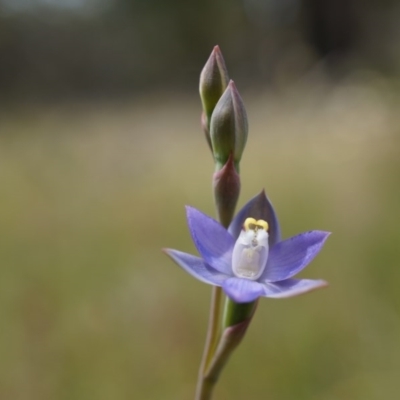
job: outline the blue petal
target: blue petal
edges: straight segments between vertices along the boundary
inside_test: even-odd
[[[171,249],[164,249],[164,252],[174,261],[187,272],[197,279],[205,283],[218,286],[221,286],[222,284],[229,276],[221,273],[210,267],[200,258],[186,253]]]
[[[280,281],[290,278],[299,272],[311,262],[321,249],[325,241],[330,233],[321,231],[311,231],[309,232],[303,233],[274,245],[270,250],[266,268],[263,274],[259,279],[259,281],[273,282]]]
[[[320,280],[316,280],[302,279],[300,280],[292,279],[282,281],[273,283],[265,283],[265,291],[264,296],[271,298],[284,298],[296,296],[319,288],[325,287],[328,285],[326,281]]]
[[[264,191],[249,201],[237,214],[230,225],[228,230],[236,240],[239,235],[245,219],[251,217],[257,220],[262,219],[268,222],[269,226],[269,245],[270,247],[280,240],[280,226],[274,209],[270,201],[266,196]]]
[[[213,219],[194,208],[186,206],[187,215],[187,219],[191,235],[195,245],[201,256],[207,264],[211,266],[221,273],[233,275],[231,265],[231,255],[234,244],[234,240],[225,228]]]
[[[237,303],[245,303],[254,301],[265,293],[265,286],[257,281],[253,281],[248,279],[243,279],[234,277],[228,279],[223,282],[222,287],[226,294],[230,298]]]

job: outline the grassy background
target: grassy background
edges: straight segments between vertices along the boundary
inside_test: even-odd
[[[214,216],[210,179],[214,166],[199,127],[200,104],[197,98],[176,98],[167,93],[118,104],[87,104],[29,108],[3,113],[0,123],[0,321],[0,398],[18,400],[106,400],[143,399],[184,400],[192,398],[205,335],[210,288],[192,279],[163,255],[159,248],[168,247],[195,252],[187,231],[183,205],[190,204]],[[246,337],[225,370],[216,391],[216,399],[310,400],[377,399],[397,399],[400,391],[400,229],[400,135],[399,102],[392,83],[376,80],[347,82],[335,87],[313,88],[305,86],[284,94],[243,94],[250,120],[250,137],[242,163],[241,205],[264,187],[277,209],[285,238],[310,228],[333,231],[324,250],[302,275],[329,280],[330,288],[294,299],[262,301]]]

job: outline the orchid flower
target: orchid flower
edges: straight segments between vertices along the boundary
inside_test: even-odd
[[[194,243],[201,257],[170,249],[164,250],[169,257],[192,276],[205,283],[221,287],[229,298],[237,303],[246,303],[254,301],[259,297],[280,298],[292,297],[309,291],[327,286],[325,280],[297,279],[292,278],[307,266],[319,252],[330,233],[316,230],[305,232],[285,240],[281,241],[279,223],[272,205],[263,191],[247,203],[234,218],[227,230],[220,223],[196,209],[191,207],[186,208],[188,225]]]

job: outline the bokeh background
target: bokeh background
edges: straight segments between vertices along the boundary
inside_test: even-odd
[[[240,206],[265,187],[280,216],[284,238],[312,228],[333,231],[324,250],[302,275],[329,280],[330,288],[291,300],[262,300],[246,337],[224,371],[215,393],[215,399],[314,400],[396,400],[400,392],[400,136],[400,2],[395,0],[213,0],[188,2],[175,0],[0,0],[0,400],[122,400],[141,399],[184,400],[192,398],[205,335],[210,289],[187,275],[160,253],[163,246],[194,252],[186,225],[183,205],[190,204],[214,216],[211,183],[213,163],[199,124],[201,106],[197,93],[199,73],[215,44],[219,44],[248,111],[250,127],[249,141],[242,162],[242,190]]]

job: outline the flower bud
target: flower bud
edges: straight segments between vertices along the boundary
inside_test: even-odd
[[[201,125],[206,138],[207,143],[212,153],[212,147],[210,134],[209,130],[209,126],[208,122],[207,117],[204,111],[201,114]]]
[[[233,217],[240,192],[240,177],[236,171],[233,161],[232,154],[222,169],[214,173],[213,178],[213,183],[214,197],[219,221],[220,221],[223,226],[228,227]]]
[[[208,127],[210,122],[213,111],[218,101],[224,92],[228,84],[229,80],[228,74],[224,59],[218,46],[215,46],[200,75],[200,80],[199,91]]]
[[[210,134],[213,152],[216,163],[216,169],[220,170],[227,162],[231,153],[233,156],[233,161],[238,172],[239,172],[239,163],[243,153],[247,139],[248,129],[247,114],[241,97],[232,79],[216,106],[212,115],[210,125]]]

